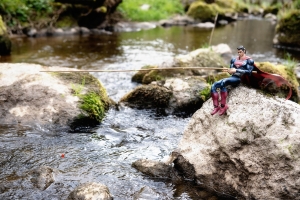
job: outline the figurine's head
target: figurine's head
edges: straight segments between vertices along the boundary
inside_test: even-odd
[[[246,48],[245,47],[241,45],[242,46],[237,47],[238,52],[239,51],[243,51],[245,55],[246,53]]]

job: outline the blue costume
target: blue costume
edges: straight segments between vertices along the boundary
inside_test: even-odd
[[[237,48],[240,52],[238,53],[243,53],[243,55],[244,56],[231,59],[230,66],[230,68],[235,68],[237,72],[233,73],[231,77],[225,78],[214,83],[211,88],[211,94],[213,101],[214,109],[211,114],[213,115],[219,111],[219,115],[223,115],[226,111],[228,109],[228,105],[226,105],[227,91],[226,86],[230,85],[233,86],[237,86],[241,81],[241,77],[244,75],[248,75],[250,76],[254,67],[254,61],[249,57],[244,55],[246,53],[246,49],[242,46],[241,46]],[[220,89],[221,99],[221,107],[219,107],[219,95],[217,90],[218,88]]]
[[[214,83],[211,88],[211,92],[217,92],[216,88],[220,88],[220,90],[224,92],[227,91],[226,88],[227,85],[237,86],[241,81],[240,77],[245,74],[247,75],[251,75],[253,69],[254,61],[249,57],[245,57],[248,59],[243,60],[239,60],[239,58],[235,58],[231,59],[230,66],[230,68],[236,68],[237,70],[231,77],[225,78]]]

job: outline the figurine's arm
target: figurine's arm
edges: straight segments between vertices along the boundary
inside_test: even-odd
[[[230,62],[230,68],[233,68],[234,66],[235,58],[232,58]]]
[[[229,68],[225,68],[221,71],[225,72],[229,72],[227,73],[232,74],[236,72],[236,68],[234,67],[234,63],[236,59],[234,58],[232,58],[230,62],[230,64]]]
[[[236,68],[236,72],[243,74],[251,75],[252,72],[254,68],[254,61],[252,59],[248,59],[247,62],[246,66],[242,69],[238,68],[237,70]]]

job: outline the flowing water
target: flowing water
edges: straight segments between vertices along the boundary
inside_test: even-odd
[[[110,110],[102,124],[87,133],[75,133],[55,132],[43,129],[4,124],[0,125],[0,199],[65,199],[72,190],[81,183],[92,182],[100,182],[108,186],[115,200],[133,199],[133,195],[145,186],[152,188],[155,193],[149,193],[148,199],[215,199],[234,198],[223,191],[215,191],[223,193],[223,197],[217,197],[200,189],[196,193],[192,188],[193,183],[188,181],[181,184],[174,184],[167,179],[155,179],[147,177],[131,167],[131,163],[141,158],[164,161],[173,150],[177,148],[178,143],[190,118],[181,118],[174,116],[159,116],[149,111],[122,107],[119,111]],[[211,31],[194,27],[179,27],[163,28],[159,27],[151,30],[135,32],[126,32],[95,36],[75,36],[32,38],[14,38],[12,55],[8,57],[1,57],[1,62],[19,63],[20,62],[41,64],[47,66],[57,66],[81,69],[95,70],[106,69],[138,69],[145,65],[155,65],[170,61],[174,56],[187,53],[203,46],[208,43]],[[227,43],[235,53],[236,46],[243,45],[248,49],[247,55],[251,56],[256,61],[264,61],[281,62],[287,51],[273,48],[272,41],[274,34],[275,25],[268,21],[255,19],[236,22],[216,29],[213,34],[212,45]],[[121,73],[93,73],[103,84],[111,98],[118,102],[122,96],[138,85],[130,81],[134,72]],[[42,190],[35,188],[29,178],[29,171],[40,166],[49,166],[54,170],[55,180],[47,189]],[[288,52],[296,59],[300,59],[297,52]]]

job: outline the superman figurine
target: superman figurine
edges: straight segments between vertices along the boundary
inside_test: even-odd
[[[225,72],[227,72],[232,75],[231,76],[227,78],[222,79],[214,83],[211,87],[211,95],[213,102],[213,104],[214,108],[210,115],[213,115],[217,113],[219,113],[219,115],[223,115],[226,111],[228,109],[228,105],[226,103],[226,99],[228,94],[227,91],[226,87],[229,85],[233,86],[237,86],[241,81],[241,77],[247,75],[245,76],[250,76],[254,67],[254,62],[250,57],[246,56],[246,51],[245,47],[241,46],[237,47],[238,53],[238,57],[234,58],[232,58],[230,64],[230,68],[222,70]],[[219,94],[217,90],[219,88],[220,90],[221,102],[221,105],[219,105]]]

